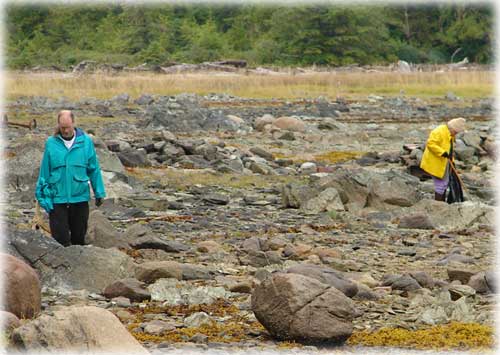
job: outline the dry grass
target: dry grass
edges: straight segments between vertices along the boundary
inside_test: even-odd
[[[126,92],[134,99],[144,93],[164,95],[173,95],[185,92],[201,94],[216,93],[227,93],[236,96],[254,98],[312,98],[320,96],[353,98],[370,94],[398,95],[402,89],[407,95],[424,97],[443,96],[450,90],[460,97],[469,98],[492,96],[494,91],[494,73],[489,71],[394,73],[388,72],[360,73],[320,73],[293,75],[287,74],[269,76],[250,74],[187,74],[161,75],[150,73],[125,73],[118,75],[97,74],[80,76],[64,73],[31,73],[9,72],[6,76],[6,91],[8,99],[24,95],[35,95],[55,97],[65,96],[71,99],[79,99],[86,97],[107,98]]]

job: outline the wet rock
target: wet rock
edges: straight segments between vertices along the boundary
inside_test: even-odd
[[[145,300],[149,300],[151,296],[149,292],[146,288],[146,284],[136,279],[132,278],[128,278],[114,282],[106,287],[103,291],[103,295],[108,298],[113,298],[121,296],[126,297],[132,301],[137,302],[141,302]]]
[[[286,270],[287,273],[300,274],[308,277],[313,278],[325,284],[333,287],[340,291],[348,297],[352,297],[358,292],[357,285],[347,279],[339,272],[330,268],[322,266],[310,265],[305,264],[301,264],[290,268]]]
[[[0,266],[3,283],[5,290],[3,300],[3,305],[2,309],[20,318],[33,318],[41,311],[41,285],[40,280],[35,270],[29,265],[23,261],[11,255],[0,253]]]
[[[150,354],[127,330],[112,313],[102,308],[92,306],[74,307],[65,307],[54,311],[52,315],[44,314],[38,318],[16,329],[13,333],[12,338],[15,345],[30,351],[47,351],[51,352],[60,351],[107,351],[130,352],[136,354]]]
[[[354,305],[350,299],[336,289],[311,278],[297,274],[288,274],[276,273],[262,282],[254,291],[252,295],[252,308],[257,318],[272,335],[278,339],[285,339],[303,341],[321,341],[326,340],[339,343],[345,341],[351,334],[353,329],[352,320],[356,314]]]

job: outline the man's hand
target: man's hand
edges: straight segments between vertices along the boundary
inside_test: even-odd
[[[97,207],[101,206],[103,203],[103,199],[101,198],[96,198],[95,202],[96,206]]]
[[[447,158],[449,158],[449,156],[448,152],[444,152],[441,156]]]

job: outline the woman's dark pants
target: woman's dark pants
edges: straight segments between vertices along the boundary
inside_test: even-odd
[[[52,236],[57,241],[64,246],[75,245],[84,245],[85,241],[85,235],[87,230],[87,226],[89,214],[89,206],[88,202],[79,202],[81,203],[59,204],[54,204],[54,209],[49,214],[49,222]]]

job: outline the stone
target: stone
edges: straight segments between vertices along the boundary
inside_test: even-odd
[[[414,291],[420,289],[421,287],[417,281],[410,276],[408,275],[403,275],[398,278],[392,282],[391,287],[394,290],[410,291]]]
[[[115,96],[110,99],[110,102],[117,105],[127,105],[129,101],[130,97],[127,93],[123,93]]]
[[[202,198],[203,200],[204,201],[210,204],[221,205],[226,205],[228,204],[230,200],[229,196],[222,194],[214,193],[212,193],[207,195]]]
[[[19,318],[34,318],[41,310],[41,283],[36,271],[29,265],[23,261],[11,255],[0,253],[0,266],[4,289],[3,304],[2,310],[13,314]]]
[[[126,279],[118,280],[107,286],[103,291],[103,295],[108,298],[113,298],[121,296],[126,297],[132,301],[137,302],[141,302],[145,300],[150,300],[151,296],[150,292],[145,288],[147,286],[142,282],[133,278],[128,278]]]
[[[447,272],[448,278],[450,282],[457,280],[461,282],[462,284],[466,285],[469,281],[471,277],[477,273],[477,269],[468,267],[469,266],[457,264],[456,263],[451,265],[447,268]]]
[[[256,118],[253,124],[254,128],[258,131],[263,131],[265,126],[268,125],[272,124],[275,120],[275,119],[272,115],[266,114],[261,117]]]
[[[485,272],[480,272],[475,274],[470,277],[468,282],[467,285],[473,288],[477,293],[482,294],[487,294],[491,293],[491,290],[488,285],[486,281],[485,274]]]
[[[430,289],[434,288],[435,284],[435,283],[433,279],[430,275],[425,272],[421,271],[413,271],[415,272],[410,272],[409,274],[412,278],[416,280],[421,287]]]
[[[497,291],[497,283],[495,273],[492,271],[486,271],[485,274],[485,279],[488,286],[493,293],[496,293]]]
[[[269,161],[273,161],[274,159],[274,158],[273,154],[268,151],[260,147],[251,147],[250,150],[250,152]]]
[[[159,335],[165,332],[171,331],[176,329],[175,325],[172,324],[168,322],[160,320],[152,320],[154,321],[147,322],[143,327],[145,333],[155,335]]]
[[[186,305],[209,304],[213,303],[218,299],[226,299],[230,296],[230,292],[226,291],[223,287],[203,286],[198,286],[186,283],[184,280],[180,282],[172,278],[168,279],[163,278],[158,280],[147,288],[151,293],[152,301],[159,301],[164,302],[164,305]]]
[[[273,121],[272,125],[283,130],[291,131],[296,132],[305,132],[306,130],[306,124],[301,120],[297,118],[283,116],[285,117],[280,117]]]
[[[119,296],[121,297],[116,297],[111,299],[111,304],[113,304],[117,306],[118,307],[128,308],[131,307],[131,302],[129,298],[123,297]]]
[[[198,243],[197,244],[197,251],[201,252],[202,253],[211,253],[209,254],[216,253],[223,253],[225,252],[222,246],[218,243],[214,241],[208,240],[206,241],[202,241]]]
[[[214,272],[209,269],[205,266],[198,265],[186,263],[181,264],[182,276],[182,280],[203,280],[212,279],[214,276]]]
[[[131,148],[117,153],[118,157],[124,166],[129,167],[147,167],[151,165],[150,161],[148,159],[146,151],[133,149]]]
[[[352,321],[356,315],[356,311],[353,302],[341,292],[336,289],[311,278],[298,274],[275,273],[256,287],[252,295],[252,310],[259,321],[273,337],[282,340],[313,341],[328,341],[336,343],[342,343],[351,335],[353,328]]]
[[[140,96],[135,100],[134,101],[135,104],[140,105],[149,105],[154,102],[154,98],[151,95],[147,94],[143,94]]]
[[[157,249],[162,250],[166,252],[178,253],[180,252],[189,250],[189,246],[175,241],[165,240],[153,235],[146,235],[138,238],[134,241],[130,243],[130,247],[137,249]]]
[[[229,289],[231,292],[242,293],[248,293],[248,294],[252,293],[253,287],[252,283],[250,282],[240,282],[230,287]]]
[[[44,286],[57,288],[63,290],[76,290],[85,289],[91,292],[100,292],[114,281],[133,276],[133,260],[127,255],[113,248],[107,249],[91,246],[74,245],[67,247],[63,247],[52,238],[48,238],[36,231],[11,231],[8,235],[8,243],[13,248],[39,272],[41,281]]]
[[[406,215],[400,218],[398,226],[399,228],[412,229],[432,229],[434,228],[428,216],[424,214],[414,214],[410,215]]]
[[[294,183],[290,183],[282,186],[282,203],[285,207],[298,208],[307,201],[317,196],[318,191],[308,186],[305,186]]]
[[[1,328],[4,332],[9,333],[20,326],[21,326],[21,323],[19,319],[15,314],[5,311],[0,311],[0,319],[2,323],[2,328]]]
[[[137,279],[146,283],[152,283],[159,279],[164,278],[174,278],[181,281],[183,275],[182,272],[182,267],[180,263],[173,261],[151,261],[136,265],[135,271],[135,275]]]
[[[43,314],[35,320],[31,321],[16,329],[12,334],[12,340],[15,345],[28,351],[45,352],[54,352],[63,351],[67,352],[84,351],[97,352],[101,351],[141,354],[150,354],[128,331],[112,313],[99,307],[89,306],[73,306],[71,307],[63,307],[48,314]]]
[[[100,210],[93,210],[89,215],[88,227],[86,237],[86,243],[97,247],[106,248],[126,248],[129,244],[125,238],[118,232]]]
[[[476,295],[476,291],[471,287],[467,285],[461,285],[451,284],[448,286],[448,290],[450,294],[452,301],[455,301],[462,297],[467,297]]]
[[[352,297],[358,292],[357,285],[347,279],[339,272],[335,270],[325,266],[320,266],[304,264],[300,264],[290,268],[286,270],[287,273],[300,274],[308,277],[313,278],[327,285],[334,287],[340,291],[348,297]]]
[[[340,196],[339,192],[334,188],[328,188],[321,192],[315,197],[301,204],[301,210],[308,214],[317,214],[321,212],[340,211],[344,211],[345,209]]]
[[[313,162],[306,162],[302,163],[299,169],[299,171],[302,175],[306,175],[313,174],[317,172],[317,165]]]
[[[193,313],[184,319],[184,325],[185,327],[189,327],[198,328],[204,326],[209,326],[213,325],[214,321],[207,313],[203,312],[195,312],[197,313]]]

